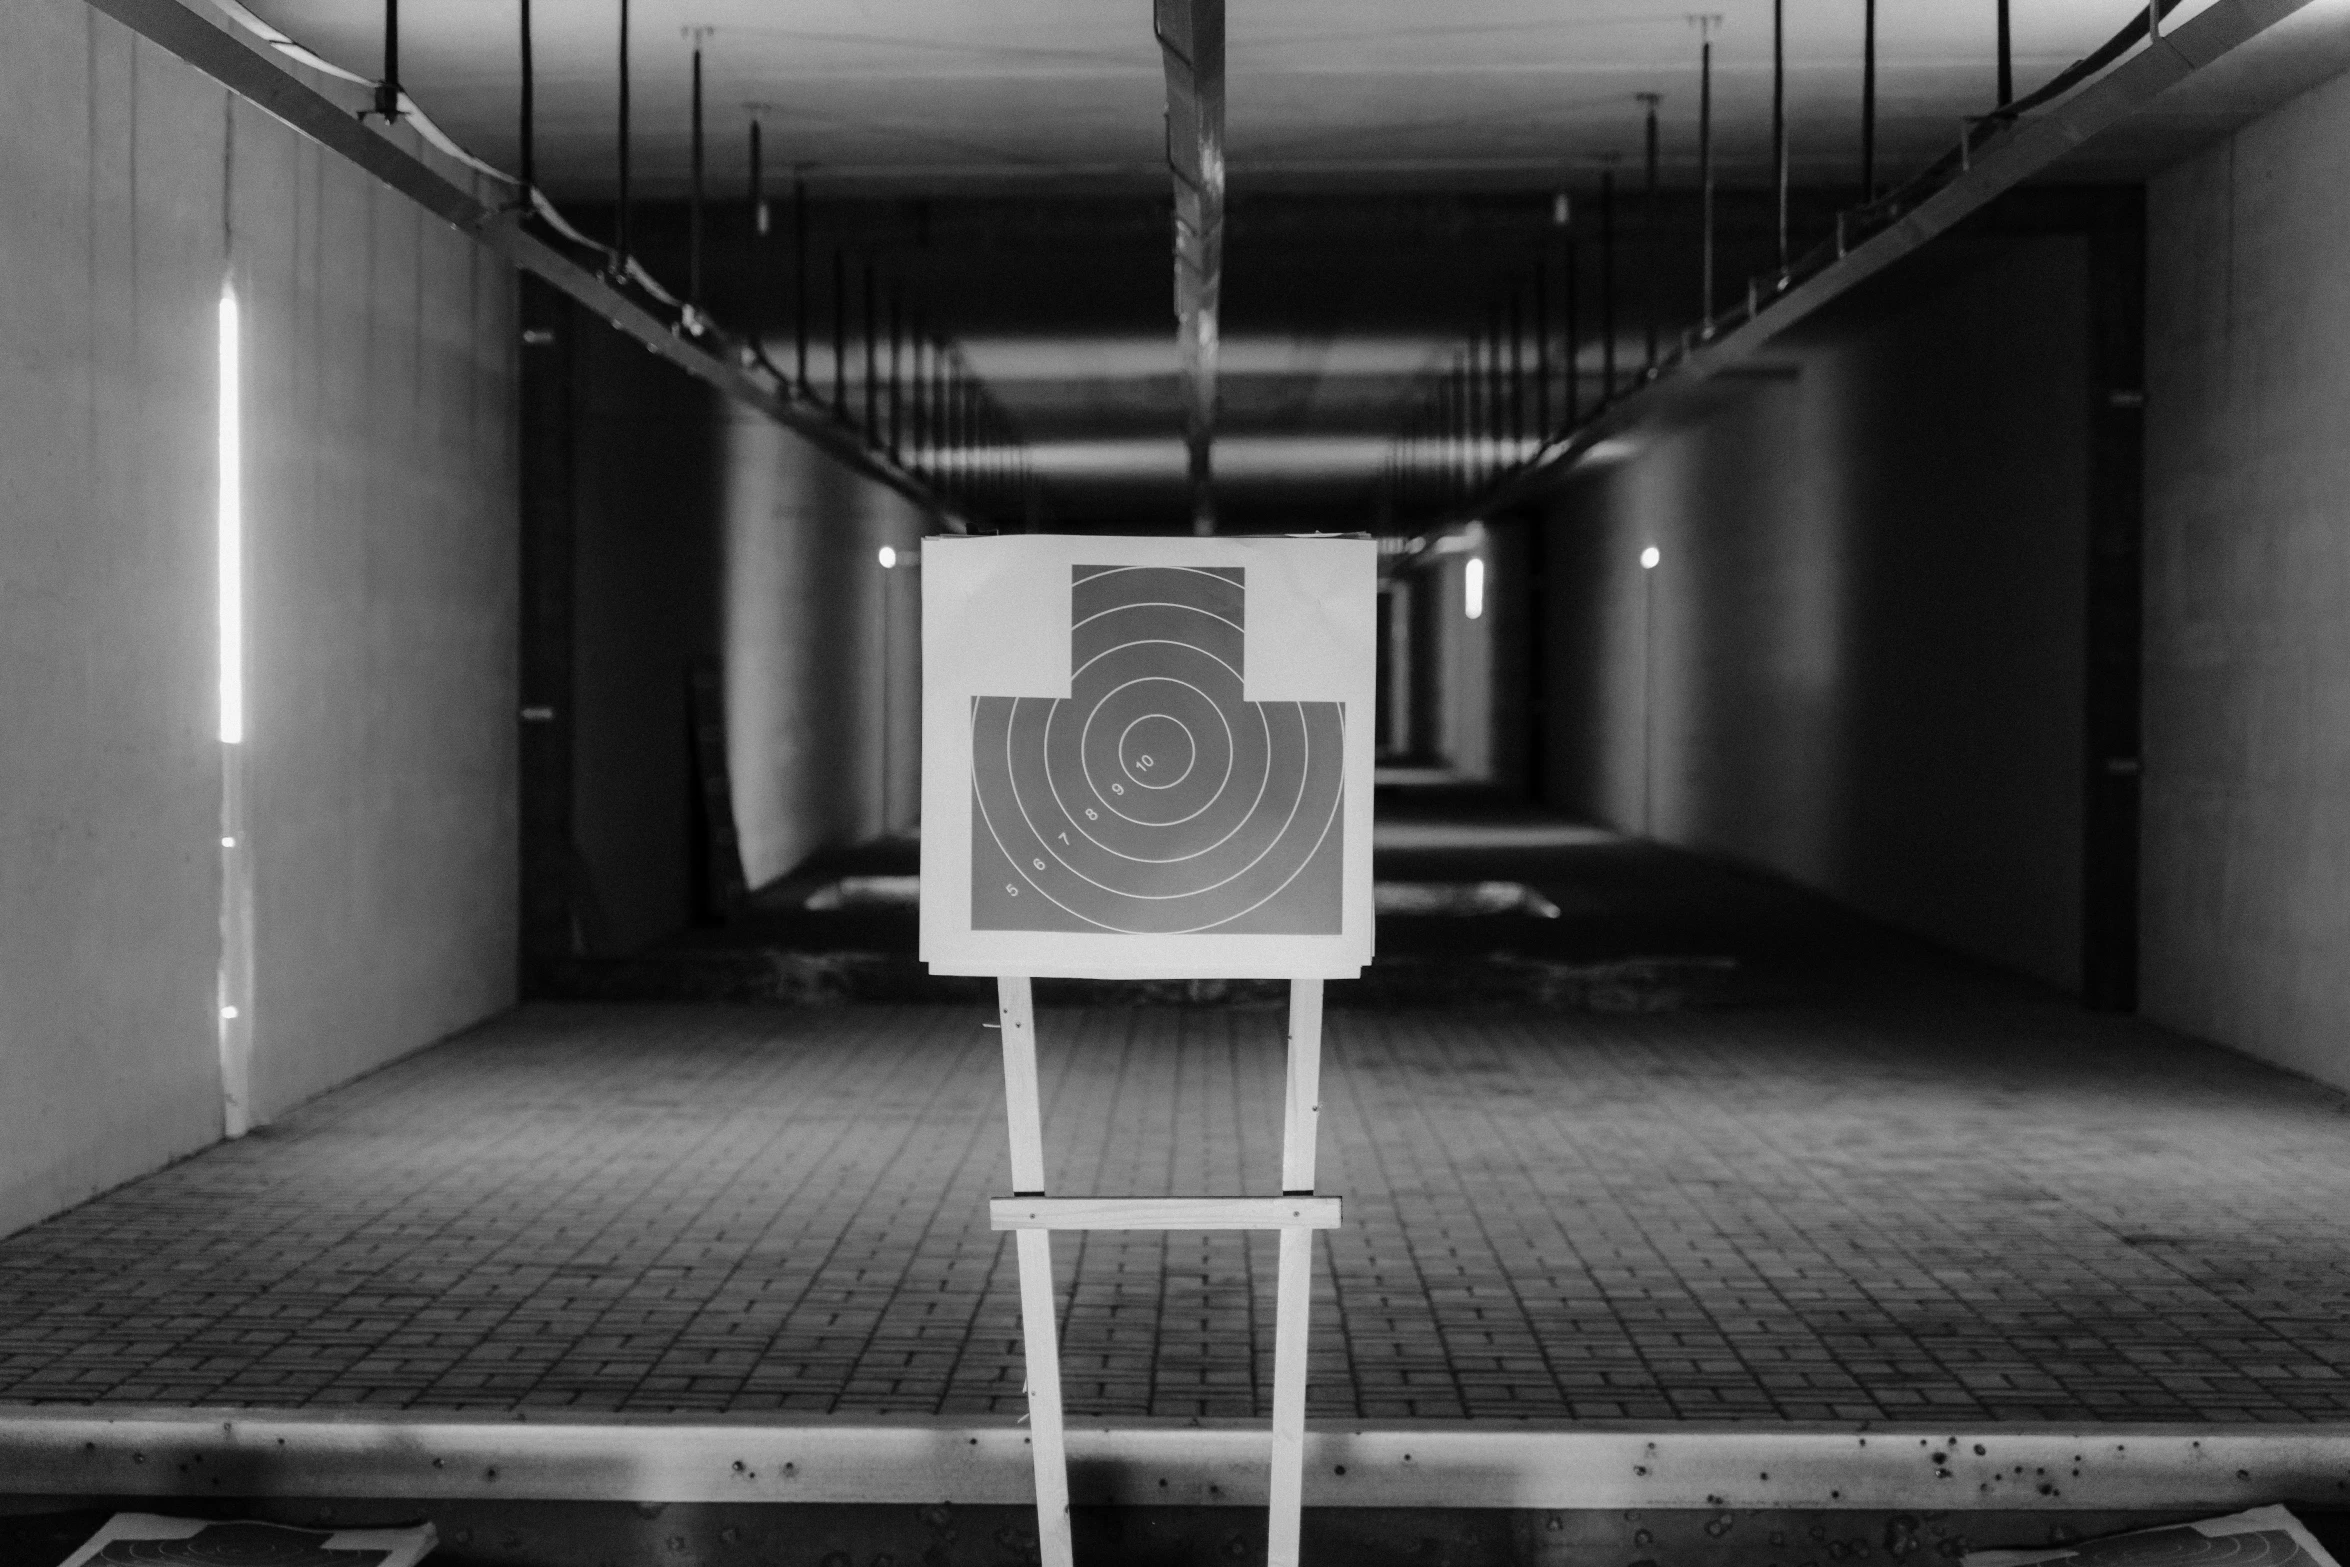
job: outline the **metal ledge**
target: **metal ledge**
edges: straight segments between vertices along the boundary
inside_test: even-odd
[[[22,1495],[446,1498],[669,1502],[1028,1504],[1033,1498],[1028,1436],[1022,1426],[869,1416],[525,1417],[17,1406],[0,1410],[0,1492]],[[2350,1426],[1861,1428],[1761,1423],[1645,1426],[1528,1422],[1420,1422],[1310,1430],[1305,1447],[1305,1504],[1316,1507],[1900,1509],[2038,1511],[2235,1508],[2276,1501],[2340,1507],[2350,1500]],[[1078,1505],[1264,1505],[1268,1433],[1257,1422],[1089,1422],[1068,1428],[1072,1498]]]

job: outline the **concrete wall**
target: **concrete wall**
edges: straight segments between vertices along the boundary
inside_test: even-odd
[[[736,819],[749,883],[755,887],[777,878],[822,847],[911,826],[919,815],[920,571],[910,566],[923,531],[924,516],[901,496],[830,463],[797,437],[749,410],[735,409],[724,424],[724,638],[729,762]],[[900,552],[901,566],[884,572],[877,556],[883,544]]]
[[[233,231],[246,323],[248,758],[255,903],[255,1098],[264,1117],[510,1005],[515,983],[517,557],[513,417],[514,298],[511,271],[444,224],[242,105],[236,123]]]
[[[1438,759],[1464,781],[1485,781],[1493,777],[1495,742],[1499,720],[1494,687],[1494,629],[1497,618],[1489,595],[1484,614],[1473,620],[1466,615],[1466,575],[1470,560],[1483,562],[1488,583],[1494,581],[1491,542],[1480,529],[1473,549],[1442,556],[1419,574],[1418,583],[1433,596],[1438,720],[1435,748]]]
[[[216,303],[232,275],[245,307],[250,829],[254,854],[256,1102],[265,1116],[504,1005],[512,984],[513,551],[507,282],[454,236],[75,0],[17,0],[0,13],[0,395],[0,789],[0,1232],[18,1227],[208,1143],[222,1130],[215,993],[221,934],[214,546]]]
[[[1555,805],[1610,825],[1769,867],[1895,924],[2066,986],[2078,983],[2081,894],[2081,781],[2087,497],[2085,247],[2078,239],[1985,240],[1943,268],[1823,318],[1786,356],[1785,379],[1759,384],[1695,424],[1645,438],[1635,454],[1582,480],[1550,513],[1545,538],[1545,794]],[[1650,544],[1663,556],[1653,573],[1638,564]]]
[[[2350,1087],[2350,453],[2342,416],[2350,401],[2350,221],[2350,77],[2314,90],[2152,182],[2149,209],[2147,552],[2142,1010],[2153,1018]]]

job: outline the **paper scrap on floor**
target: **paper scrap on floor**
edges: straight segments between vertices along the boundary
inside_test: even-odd
[[[1431,882],[1379,880],[1374,886],[1375,909],[1381,915],[1448,916],[1519,914],[1548,920],[1561,917],[1558,905],[1530,886],[1513,881]],[[807,896],[802,907],[814,911],[912,906],[919,900],[918,876],[851,876],[823,885]]]
[[[884,907],[914,907],[919,901],[919,876],[857,876],[845,877],[817,889],[806,898],[803,907],[815,911],[832,911],[848,908]]]
[[[1375,908],[1380,915],[1455,916],[1518,914],[1545,919],[1560,918],[1561,909],[1541,893],[1522,883],[1511,881],[1452,882],[1393,881],[1381,880],[1374,884]]]
[[[2336,1561],[2285,1506],[2273,1505],[2218,1518],[2138,1531],[2055,1548],[1975,1551],[1964,1556],[1963,1567],[2033,1567],[2044,1563],[2075,1567],[2190,1567],[2199,1563],[2227,1563],[2231,1567],[2337,1567]]]
[[[135,1513],[117,1514],[59,1567],[82,1567],[86,1564],[202,1564],[206,1567],[401,1567],[416,1567],[438,1543],[430,1522],[407,1527],[360,1529],[305,1529],[251,1521],[226,1522]]]

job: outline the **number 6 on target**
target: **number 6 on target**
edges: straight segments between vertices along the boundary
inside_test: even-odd
[[[1370,860],[1376,548],[1367,540],[1025,536],[928,540],[923,585],[924,712],[921,955],[934,973],[1122,978],[1352,977],[1373,955]]]

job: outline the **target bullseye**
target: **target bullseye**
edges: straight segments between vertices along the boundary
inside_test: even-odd
[[[1196,746],[1186,725],[1170,714],[1154,713],[1132,721],[1119,738],[1117,750],[1127,778],[1145,789],[1165,790],[1181,784],[1189,774],[1196,759]]]

